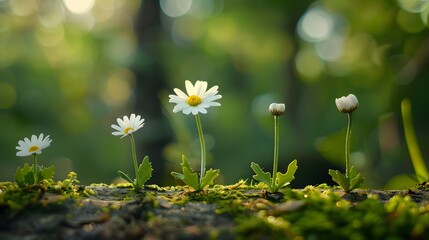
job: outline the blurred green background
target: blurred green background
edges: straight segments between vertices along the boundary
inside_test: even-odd
[[[290,160],[298,159],[299,168],[291,187],[302,187],[308,184],[332,183],[327,172],[329,168],[344,170],[343,150],[347,117],[336,109],[334,98],[353,93],[358,97],[360,105],[353,116],[354,120],[351,151],[352,162],[366,178],[365,187],[380,188],[400,188],[412,185],[411,176],[414,172],[403,136],[400,103],[403,98],[411,99],[415,127],[424,157],[429,158],[427,144],[429,140],[427,97],[429,69],[429,1],[411,0],[369,0],[273,1],[175,0],[146,1],[128,0],[0,0],[0,181],[11,181],[17,167],[32,159],[16,157],[17,140],[39,133],[49,134],[54,141],[39,157],[40,164],[56,166],[56,179],[64,179],[69,171],[75,171],[83,184],[115,181],[118,169],[132,174],[133,169],[129,140],[112,136],[110,126],[117,118],[135,112],[147,120],[145,126],[135,134],[139,159],[149,155],[156,171],[150,182],[162,185],[176,184],[169,172],[178,170],[182,154],[186,154],[198,170],[199,145],[194,117],[173,113],[167,97],[175,87],[184,89],[184,80],[204,80],[219,87],[222,107],[212,108],[202,118],[208,151],[208,166],[221,169],[220,183],[231,184],[241,179],[251,179],[250,162],[255,161],[268,170],[272,169],[273,121],[267,106],[273,102],[285,102],[287,111],[281,118],[280,168],[283,172]]]

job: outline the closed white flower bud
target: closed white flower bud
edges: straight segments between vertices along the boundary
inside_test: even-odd
[[[350,113],[357,109],[358,105],[359,105],[358,100],[356,96],[352,94],[349,94],[347,97],[343,96],[340,98],[336,98],[335,101],[337,107],[340,112],[345,113]]]
[[[278,116],[282,115],[285,111],[285,104],[281,103],[272,103],[271,105],[270,103],[269,110],[273,115]]]

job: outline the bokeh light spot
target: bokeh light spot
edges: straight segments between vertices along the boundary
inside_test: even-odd
[[[343,50],[344,49],[343,38],[340,36],[336,35],[336,36],[331,37],[325,41],[319,42],[315,44],[315,47],[317,55],[322,59],[326,61],[332,61],[330,62],[336,61],[342,56]]]
[[[424,29],[425,26],[423,24],[419,16],[419,15],[402,10],[400,10],[397,15],[397,22],[400,27],[405,31],[411,33],[415,33],[419,32]]]
[[[130,70],[126,69],[118,69],[112,73],[107,82],[104,94],[104,99],[107,104],[113,107],[118,107],[122,106],[126,104],[130,98],[132,94],[132,90],[135,84],[135,76]]]
[[[178,17],[183,15],[187,13],[189,10],[191,6],[192,2],[192,0],[160,0],[160,6],[164,14],[165,14],[170,17]]]
[[[298,24],[298,33],[302,39],[308,42],[316,42],[321,41],[326,39],[330,36],[333,31],[333,21],[331,17],[325,10],[318,8],[314,8],[307,11],[300,20]]]
[[[41,25],[47,28],[53,28],[57,27],[63,23],[65,16],[64,6],[59,2],[55,0],[44,0],[43,2],[42,0],[37,16],[38,14],[38,19]]]
[[[31,15],[37,11],[38,5],[36,1],[34,0],[12,0],[14,1],[9,1],[10,6],[13,13],[18,16],[27,16]]]
[[[429,6],[429,1],[427,0],[398,0],[400,7],[409,12],[416,13],[422,12],[424,10]]]
[[[86,13],[90,11],[94,5],[94,0],[63,0],[64,4],[69,11],[75,14],[82,14]]]

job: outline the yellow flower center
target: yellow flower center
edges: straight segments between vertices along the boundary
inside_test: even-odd
[[[127,134],[131,131],[135,130],[131,127],[126,127],[128,128],[124,129],[124,133]]]
[[[195,95],[191,95],[191,97],[190,95],[186,101],[190,106],[198,106],[202,101],[200,97]]]
[[[36,152],[37,151],[41,149],[37,146],[32,146],[29,148],[29,152]]]

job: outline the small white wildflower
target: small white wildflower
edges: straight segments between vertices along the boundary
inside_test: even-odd
[[[43,132],[38,138],[35,134],[31,136],[31,140],[27,138],[23,138],[25,139],[23,140],[18,141],[18,145],[20,145],[15,148],[19,150],[16,155],[22,157],[23,157],[35,154],[41,154],[42,150],[50,146],[51,140],[49,135],[44,138]]]
[[[207,81],[196,81],[194,86],[189,80],[185,80],[185,84],[187,95],[181,90],[175,87],[174,92],[178,95],[169,95],[169,102],[176,104],[172,112],[176,113],[181,111],[187,115],[191,113],[196,116],[199,113],[205,114],[207,112],[206,108],[213,106],[221,106],[221,104],[214,101],[223,97],[221,95],[217,95],[218,91],[218,86],[214,86],[207,91]]]
[[[144,119],[142,119],[140,115],[136,115],[133,113],[128,119],[128,116],[124,116],[123,119],[117,117],[117,121],[118,125],[112,124],[111,127],[118,131],[112,132],[112,135],[117,136],[123,136],[120,138],[122,138],[134,132],[143,127],[144,123]]]

